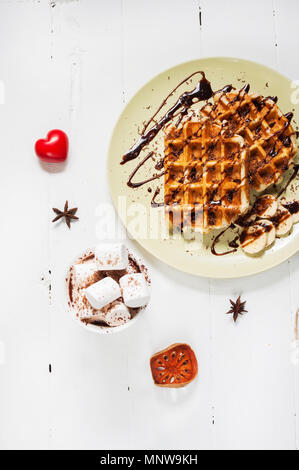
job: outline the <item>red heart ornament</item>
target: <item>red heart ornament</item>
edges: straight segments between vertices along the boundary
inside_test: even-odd
[[[35,151],[38,157],[42,160],[48,162],[53,162],[58,163],[66,161],[68,150],[68,138],[66,134],[62,131],[58,129],[55,129],[50,131],[47,135],[46,139],[39,139],[35,144]]]

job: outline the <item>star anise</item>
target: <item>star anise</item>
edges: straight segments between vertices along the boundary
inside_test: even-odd
[[[244,309],[246,302],[247,301],[241,302],[241,297],[239,296],[236,301],[237,302],[233,302],[230,298],[231,307],[230,310],[225,314],[233,314],[233,318],[234,322],[236,322],[239,315],[241,315],[246,312],[248,311]]]
[[[78,209],[79,208],[75,208],[69,209],[68,206],[68,201],[65,202],[64,210],[62,211],[56,208],[51,209],[58,215],[52,220],[52,222],[56,222],[57,221],[63,217],[65,218],[65,221],[70,230],[71,226],[71,222],[72,220],[76,220],[80,219],[76,216],[75,215]]]

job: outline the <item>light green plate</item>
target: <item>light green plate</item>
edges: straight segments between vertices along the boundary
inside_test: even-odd
[[[291,103],[292,97],[296,97],[296,91],[291,86],[291,81],[277,72],[260,64],[239,59],[225,58],[207,58],[181,64],[162,73],[154,78],[138,91],[125,108],[116,125],[111,140],[108,159],[108,172],[111,195],[116,209],[130,236],[135,239],[149,252],[162,261],[180,270],[194,274],[214,278],[228,278],[239,277],[257,273],[271,268],[285,260],[298,251],[299,245],[299,224],[294,226],[291,234],[285,238],[276,240],[275,244],[258,257],[247,257],[240,249],[235,253],[220,257],[214,256],[208,248],[215,233],[204,237],[201,241],[187,242],[181,238],[171,239],[167,233],[161,233],[158,217],[163,217],[163,208],[151,208],[150,204],[155,188],[160,185],[161,192],[157,200],[163,200],[163,178],[135,189],[129,188],[126,183],[129,175],[136,166],[136,163],[152,149],[163,157],[163,140],[162,135],[141,153],[137,160],[120,165],[121,157],[137,140],[139,130],[143,128],[143,123],[150,118],[170,91],[181,81],[196,70],[203,70],[210,81],[214,90],[219,89],[228,84],[232,84],[238,89],[248,82],[251,86],[251,91],[255,91],[267,96],[277,95],[279,99],[278,104],[284,113],[294,110],[294,127],[299,121],[299,105]],[[133,180],[139,181],[157,172],[152,161],[148,161]],[[165,107],[164,112],[173,104],[182,92],[194,88],[199,76],[195,76],[189,85],[183,85]],[[218,251],[225,251],[225,239],[217,247]],[[148,187],[152,187],[152,193],[148,192]],[[299,185],[297,179],[293,188]],[[294,198],[294,193],[288,195]]]

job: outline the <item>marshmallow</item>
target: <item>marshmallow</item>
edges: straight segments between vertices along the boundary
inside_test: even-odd
[[[84,290],[80,290],[82,291],[79,291],[76,297],[76,317],[80,319],[82,321],[92,322],[103,321],[103,312],[100,310],[95,310],[89,303],[85,295]]]
[[[119,282],[122,290],[122,294],[124,302],[128,307],[135,308],[144,306],[148,303],[150,296],[149,288],[145,278],[144,274],[140,273],[135,273],[131,274],[127,274],[121,277]]]
[[[100,309],[112,302],[118,298],[121,297],[121,293],[119,285],[116,281],[109,277],[105,277],[105,278],[93,284],[85,289],[85,295],[92,307],[96,309]]]
[[[109,327],[110,326],[113,327],[125,324],[126,323],[130,320],[131,316],[129,311],[127,307],[123,303],[119,301],[116,301],[108,305],[102,310],[103,314],[103,321],[107,323]]]
[[[89,284],[96,282],[100,279],[99,274],[100,274],[98,268],[97,264],[94,262],[85,262],[87,263],[76,264],[73,266],[74,278],[75,286],[79,288],[86,287],[88,283]]]
[[[98,269],[103,270],[120,270],[125,269],[128,265],[128,253],[126,248],[124,244],[120,243],[113,244],[103,243],[104,244],[97,245],[95,249],[95,255],[96,261],[98,265]]]

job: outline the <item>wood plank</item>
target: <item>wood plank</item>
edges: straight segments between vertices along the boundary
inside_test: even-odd
[[[211,298],[213,321],[213,359],[211,365],[213,372],[213,405],[215,409],[214,444],[216,448],[232,449],[294,448],[295,444],[293,383],[291,366],[289,359],[290,335],[290,288],[288,264],[284,264],[258,276],[231,281],[211,281]],[[277,67],[277,25],[274,21],[272,1],[259,2],[254,0],[244,12],[244,3],[235,1],[226,2],[201,0],[203,50],[205,55],[224,55],[242,57],[260,62],[273,67]],[[236,299],[241,292],[250,312],[235,325],[225,314],[229,306],[228,298]],[[254,23],[254,36],[251,34]]]
[[[126,379],[127,361],[126,352],[128,339],[126,334],[106,337],[85,331],[70,318],[65,308],[64,278],[67,266],[82,250],[97,243],[96,232],[96,210],[100,203],[110,201],[106,178],[106,152],[112,128],[122,106],[121,41],[121,1],[105,2],[105,9],[102,2],[92,1],[88,7],[82,2],[60,2],[52,11],[53,43],[53,63],[52,86],[58,97],[51,110],[59,117],[59,125],[68,132],[70,139],[70,149],[69,162],[64,172],[56,174],[51,183],[50,207],[63,205],[67,198],[72,206],[78,206],[79,222],[72,225],[71,232],[63,223],[50,227],[50,246],[53,290],[51,310],[51,359],[53,366],[51,377],[51,448],[118,448],[127,447],[129,410],[127,404],[127,383]]]
[[[0,26],[2,47],[1,58],[1,78],[5,87],[5,103],[0,105],[1,151],[2,164],[0,190],[2,255],[0,280],[2,289],[2,301],[0,321],[0,339],[4,353],[3,362],[0,366],[0,414],[1,418],[0,437],[0,447],[4,449],[17,448],[21,449],[42,448],[48,446],[48,378],[49,344],[48,334],[49,292],[48,274],[49,264],[48,241],[48,174],[41,167],[34,153],[34,143],[37,138],[42,137],[46,129],[48,103],[51,99],[45,92],[50,66],[50,42],[48,32],[49,25],[48,8],[46,4],[13,3],[2,2],[0,6]],[[32,29],[32,17],[35,25]]]

